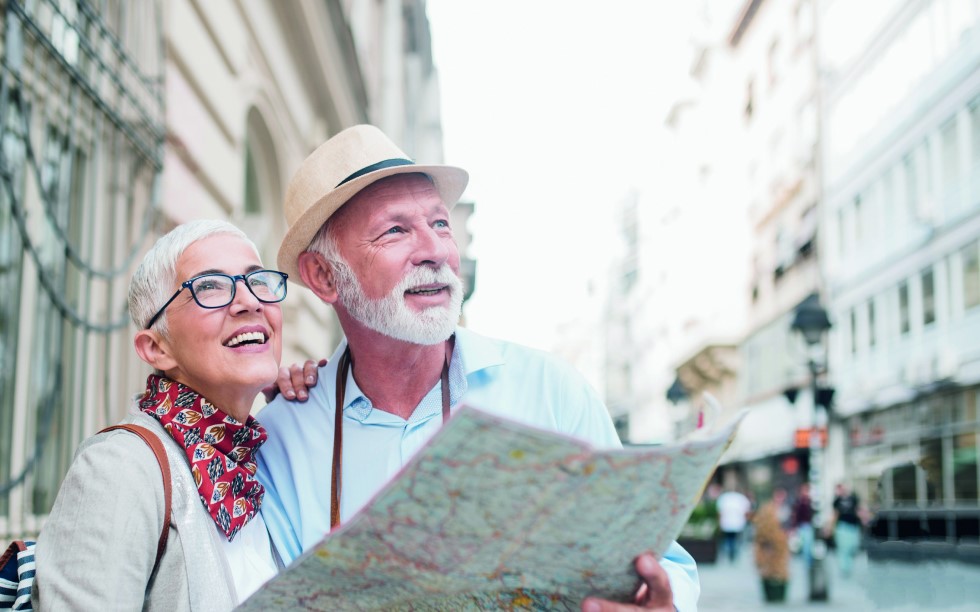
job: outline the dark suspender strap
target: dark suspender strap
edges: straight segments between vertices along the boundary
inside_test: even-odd
[[[163,480],[165,512],[162,529],[158,542],[156,558],[154,564],[154,570],[157,566],[164,552],[169,535],[171,516],[172,489],[170,468],[165,449],[160,439],[147,428],[131,424],[122,424],[104,428],[99,433],[122,429],[130,432],[140,437],[152,450],[159,465]]]
[[[444,425],[448,420],[450,416],[450,392],[448,375],[452,349],[452,344],[447,342],[447,350],[446,359],[442,370],[441,377],[442,409],[442,424]]]
[[[342,472],[343,414],[346,386],[351,360],[349,347],[347,347],[338,364],[336,381],[334,439],[332,458],[331,481],[331,500],[330,519],[331,531],[340,524],[340,502],[342,479]],[[448,373],[453,347],[453,343],[449,341],[441,376],[442,410],[442,424],[450,418],[450,395]]]
[[[338,362],[336,384],[334,438],[333,445],[331,479],[331,509],[330,520],[331,530],[337,527],[340,522],[340,502],[342,466],[342,435],[344,402],[347,378],[350,362],[350,350],[348,346]]]

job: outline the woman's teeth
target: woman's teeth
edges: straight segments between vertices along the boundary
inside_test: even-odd
[[[260,332],[248,332],[237,335],[226,342],[225,346],[230,347],[234,347],[246,343],[256,343],[263,344],[266,340],[265,335]]]

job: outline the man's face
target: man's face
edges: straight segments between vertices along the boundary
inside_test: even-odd
[[[451,335],[459,318],[462,301],[462,284],[458,277],[459,254],[449,223],[449,213],[437,191],[425,176],[405,175],[386,179],[363,190],[337,213],[332,222],[332,232],[343,260],[334,264],[335,281],[340,303],[356,321],[387,336],[417,344],[433,344],[443,341]]]

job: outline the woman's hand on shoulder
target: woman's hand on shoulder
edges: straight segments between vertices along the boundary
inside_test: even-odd
[[[320,359],[319,362],[308,360],[302,364],[295,363],[289,366],[280,367],[278,376],[275,382],[262,390],[267,404],[281,393],[286,400],[305,402],[309,396],[309,389],[317,385],[318,379],[318,368],[327,365],[328,359]]]

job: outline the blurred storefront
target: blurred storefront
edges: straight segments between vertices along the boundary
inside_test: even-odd
[[[960,389],[945,389],[921,399],[853,416],[845,421],[849,437],[848,478],[874,511],[874,520],[870,528],[869,551],[873,557],[894,558],[939,557],[975,561],[980,543],[980,521],[978,455],[980,427],[977,417],[977,398],[980,386]],[[910,545],[923,545],[927,554]]]

